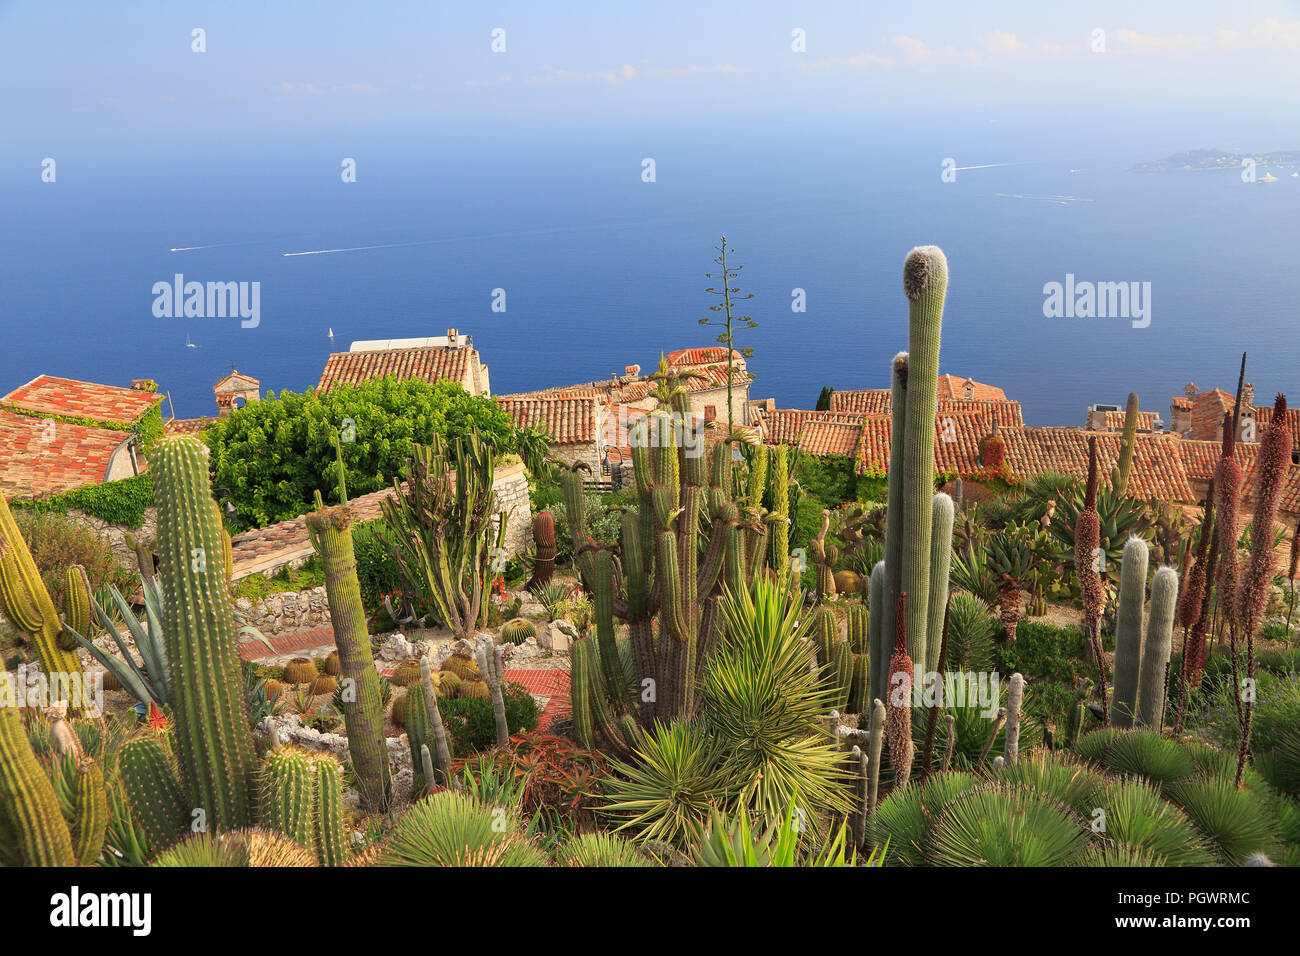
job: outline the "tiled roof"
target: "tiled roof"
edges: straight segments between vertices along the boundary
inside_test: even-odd
[[[422,379],[431,383],[441,379],[448,379],[464,384],[469,377],[471,359],[477,363],[479,354],[473,348],[425,347],[419,348],[333,353],[329,356],[317,388],[322,395],[336,384],[343,383],[355,385],[388,375],[393,375],[400,379]]]
[[[1210,441],[1185,439],[1178,442],[1179,453],[1189,480],[1195,481],[1208,482],[1213,475],[1221,456],[1222,445],[1221,441]],[[1245,471],[1252,466],[1258,450],[1257,443],[1236,443],[1235,447],[1237,459]]]
[[[939,471],[968,475],[980,471],[979,442],[992,431],[992,422],[983,416],[967,412],[942,415],[936,419],[935,452],[935,468]],[[862,448],[859,463],[860,470],[870,470],[888,474],[890,461],[892,424],[890,419],[877,416],[866,418],[863,423]]]
[[[592,443],[597,439],[598,417],[602,406],[595,397],[525,397],[520,398],[498,398],[496,402],[512,416],[515,428],[540,427],[548,434],[554,444]]]
[[[860,414],[839,412],[793,409],[753,409],[754,425],[759,429],[763,441],[768,444],[782,444],[795,445],[799,444],[801,431],[806,423],[812,421],[831,421],[854,424],[860,424],[864,416]]]
[[[1118,461],[1122,436],[1116,433],[1089,433],[1077,428],[1049,426],[1002,429],[1001,433],[1006,443],[1006,459],[1013,473],[1024,476],[1050,471],[1079,476],[1086,476],[1088,465],[1088,439],[1096,437],[1101,474],[1109,474]],[[1187,502],[1196,500],[1184,466],[1180,446],[1185,443],[1175,436],[1139,435],[1135,442],[1133,463],[1129,483],[1129,494],[1134,497]]]
[[[1257,437],[1262,440],[1264,432],[1271,426],[1274,410],[1273,406],[1255,406],[1256,418]],[[1287,407],[1286,425],[1292,434],[1293,449],[1300,450],[1300,409]]]
[[[91,383],[46,375],[42,375],[0,398],[0,405],[16,407],[43,415],[86,418],[98,421],[133,422],[163,400],[160,394],[127,388]]]
[[[202,430],[217,419],[210,417],[205,418],[183,419],[174,419],[165,423],[164,431],[167,436],[180,435],[198,435]]]
[[[1192,408],[1193,404],[1191,400],[1185,396],[1176,396],[1171,399],[1171,408],[1188,410]]]
[[[799,436],[798,445],[805,452],[815,457],[838,456],[858,458],[864,430],[864,420],[861,419],[856,423],[823,419],[811,419],[805,423]]]
[[[967,400],[966,385],[970,384],[972,391],[969,400],[982,401],[1007,401],[1006,393],[1000,388],[949,374],[939,376],[938,381],[937,396],[939,400],[950,400],[954,401]]]
[[[708,365],[721,363],[725,365],[727,361],[727,347],[719,345],[705,347],[676,350],[668,353],[665,357],[669,365],[674,367]],[[732,350],[732,359],[733,365],[745,366],[745,359],[739,351]]]
[[[939,413],[971,411],[979,412],[998,422],[1000,427],[1011,427],[1023,425],[1023,420],[1020,402],[1006,399],[978,399],[973,400],[949,399],[940,397],[937,406]],[[892,407],[892,393],[887,389],[833,391],[830,397],[830,409],[837,412],[851,412],[873,415],[890,415]]]
[[[1152,431],[1158,412],[1150,411],[1137,411],[1137,430],[1142,431]],[[1105,415],[1105,428],[1122,430],[1124,426],[1126,413],[1122,411],[1107,411]]]
[[[0,491],[9,496],[29,497],[60,492],[105,481],[112,455],[130,437],[124,432],[60,423],[48,423],[30,416],[0,411]]]

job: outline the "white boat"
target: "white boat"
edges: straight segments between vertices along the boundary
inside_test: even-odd
[[[192,343],[187,332],[186,341],[186,348],[194,349],[199,347],[196,344]]]

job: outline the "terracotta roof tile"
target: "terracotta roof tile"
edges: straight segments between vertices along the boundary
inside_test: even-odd
[[[799,436],[798,445],[805,452],[815,457],[840,456],[858,459],[863,436],[864,420],[853,423],[823,419],[811,419],[804,424]]]
[[[1158,416],[1158,412],[1150,411],[1137,411],[1137,430],[1142,431],[1151,431]],[[1126,413],[1122,411],[1107,411],[1105,415],[1105,428],[1112,430],[1122,430],[1124,426]]]
[[[965,400],[986,401],[1007,401],[1006,393],[1000,388],[949,374],[939,375],[937,394],[939,400],[961,401]],[[967,397],[967,387],[969,383],[971,394]]]
[[[720,345],[678,350],[672,351],[666,354],[665,358],[669,365],[675,367],[708,365],[721,363],[725,365],[727,361],[727,348]],[[740,351],[732,350],[732,364],[744,366],[745,360]]]
[[[45,415],[88,418],[96,421],[133,422],[163,400],[160,394],[122,387],[90,383],[47,375],[42,375],[0,398],[0,405],[11,406]]]
[[[332,353],[329,357],[317,387],[318,392],[324,394],[339,382],[355,385],[391,374],[400,379],[421,379],[431,383],[441,379],[448,379],[464,384],[470,376],[471,361],[478,362],[477,350],[465,347],[425,347],[374,351]]]
[[[191,419],[174,419],[165,423],[164,431],[167,436],[180,435],[198,435],[202,429],[217,420],[211,416]]]
[[[980,412],[997,421],[1000,427],[1007,427],[1024,425],[1020,402],[1006,399],[977,399],[973,400],[949,399],[941,397],[936,405],[940,413],[970,411]],[[830,397],[830,407],[832,411],[880,415],[890,415],[892,407],[892,393],[887,389],[834,391]]]
[[[1101,474],[1109,474],[1118,460],[1122,436],[1117,433],[1091,433],[1072,427],[1047,426],[1001,429],[1007,447],[1006,459],[1013,473],[1024,476],[1051,471],[1082,477],[1087,474],[1089,438],[1096,437]],[[1134,446],[1134,459],[1129,482],[1129,494],[1133,497],[1188,502],[1196,500],[1183,463],[1181,447],[1185,442],[1175,436],[1155,435],[1138,435]]]
[[[1232,412],[1235,406],[1235,397],[1220,389],[1215,388],[1198,395],[1192,405],[1191,416],[1191,429],[1188,437],[1194,440],[1204,440],[1215,441],[1221,437],[1221,428],[1224,414]]]
[[[538,397],[500,398],[496,401],[512,416],[515,428],[540,427],[549,435],[554,444],[594,443],[598,434],[598,420],[601,416],[602,404],[594,397]]]
[[[128,433],[61,423],[46,423],[41,419],[0,410],[0,491],[10,496],[30,497],[64,491],[105,480],[113,453],[129,438]]]

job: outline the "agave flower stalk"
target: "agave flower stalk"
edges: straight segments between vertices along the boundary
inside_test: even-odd
[[[910,777],[914,748],[911,736],[912,687],[914,678],[913,662],[908,653],[905,606],[906,592],[900,592],[896,612],[895,646],[889,667],[889,706],[887,714],[886,735],[896,787],[905,785]]]
[[[1100,574],[1095,562],[1099,553],[1100,525],[1096,504],[1097,500],[1098,470],[1096,438],[1089,438],[1089,468],[1083,509],[1078,514],[1075,527],[1075,548],[1074,561],[1083,599],[1085,630],[1092,654],[1098,665],[1103,720],[1108,721],[1107,691],[1104,656],[1102,649],[1099,629],[1104,600]]]
[[[1198,681],[1204,666],[1205,643],[1203,630],[1198,634],[1196,630],[1204,614],[1205,594],[1208,584],[1208,569],[1207,565],[1214,521],[1213,500],[1213,488],[1211,484],[1202,521],[1195,560],[1186,575],[1177,610],[1178,623],[1183,627],[1183,650],[1180,668],[1179,693],[1174,725],[1174,737],[1180,736],[1187,697],[1188,684],[1194,680]]]

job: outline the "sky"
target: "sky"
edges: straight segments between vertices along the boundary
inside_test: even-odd
[[[1104,140],[1135,123],[1168,128],[1170,143],[1183,142],[1211,114],[1228,138],[1250,139],[1256,149],[1292,147],[1300,96],[1300,0],[1227,2],[1195,0],[888,4],[873,2],[694,0],[467,3],[330,0],[43,2],[0,0],[0,120],[4,152],[44,154],[91,145],[168,154],[260,139],[329,141],[357,135],[436,136],[469,128],[489,139],[495,130],[543,127],[579,135],[592,128],[680,128],[723,137],[763,127],[776,137],[850,116],[892,118],[901,132],[945,121],[960,124],[1034,119],[1048,135]],[[193,52],[193,30],[202,29],[205,52]],[[504,52],[492,52],[495,30],[504,30]]]

